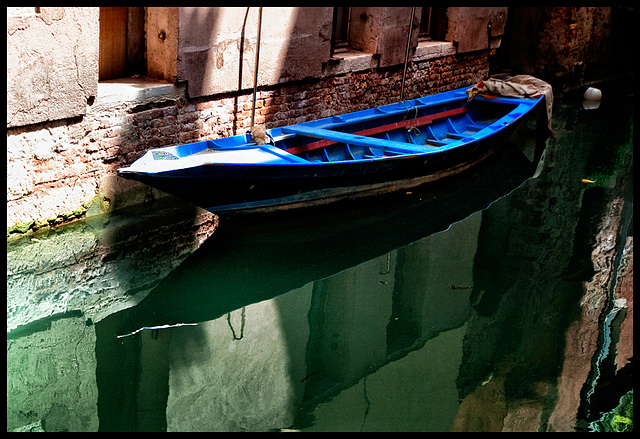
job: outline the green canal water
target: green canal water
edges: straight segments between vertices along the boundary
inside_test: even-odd
[[[404,194],[284,215],[220,218],[217,228],[205,241],[194,208],[157,203],[145,210],[89,219],[8,242],[7,431],[585,431],[632,389],[631,362],[616,373],[616,348],[625,338],[622,322],[632,310],[632,302],[613,301],[618,277],[632,261],[633,94],[606,89],[598,109],[585,110],[579,97],[556,98],[551,138],[533,137],[534,124],[525,125],[494,158],[460,178]]]

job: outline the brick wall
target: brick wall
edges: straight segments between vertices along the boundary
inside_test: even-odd
[[[8,159],[7,227],[20,231],[49,224],[56,224],[86,215],[88,205],[93,202],[93,208],[111,209],[142,201],[153,193],[148,191],[135,197],[120,196],[140,185],[114,176],[116,169],[128,165],[151,148],[246,133],[250,126],[252,97],[250,93],[232,94],[193,99],[181,98],[133,107],[124,103],[100,107],[100,96],[84,117],[8,129],[8,151],[15,151]],[[274,86],[259,90],[256,102],[256,122],[271,128],[364,109],[399,101],[403,66],[397,66]],[[405,85],[405,100],[472,84],[486,77],[488,68],[486,51],[450,56],[410,64]]]

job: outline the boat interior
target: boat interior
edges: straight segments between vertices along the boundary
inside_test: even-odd
[[[371,159],[410,154],[416,154],[441,150],[445,147],[472,141],[482,136],[479,132],[514,109],[517,105],[489,103],[474,100],[468,104],[466,100],[421,108],[414,106],[407,106],[406,112],[388,115],[376,108],[376,113],[353,120],[338,116],[324,120],[324,125],[312,126],[305,124],[282,128],[283,134],[273,139],[276,146],[310,162],[329,162]]]
[[[495,122],[509,114],[509,121],[519,116],[515,110],[517,104],[477,98],[468,103],[465,95],[437,103],[422,103],[419,99],[332,117],[267,130],[268,145],[261,146],[256,143],[250,134],[204,141],[164,148],[160,151],[153,151],[153,161],[194,158],[203,163],[210,154],[216,154],[216,162],[243,163],[275,163],[283,161],[287,163],[327,163],[375,159],[438,152],[470,142],[491,134],[504,126]]]

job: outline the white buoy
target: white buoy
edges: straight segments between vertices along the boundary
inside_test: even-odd
[[[582,106],[584,110],[594,110],[599,108],[601,102],[602,101],[598,100],[584,99],[586,100],[583,100]]]
[[[601,90],[597,89],[598,88],[588,87],[583,96],[585,98],[583,99],[592,100],[601,100],[602,96],[602,94]]]

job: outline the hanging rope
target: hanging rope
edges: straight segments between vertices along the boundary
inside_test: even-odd
[[[252,104],[251,123],[251,128],[253,128],[255,121],[255,114],[256,100],[258,77],[258,68],[259,62],[260,42],[261,33],[262,13],[262,7],[260,7],[258,14],[258,29],[257,34],[256,53],[255,60],[254,79],[253,100]]]
[[[411,44],[411,36],[413,27],[413,23],[415,11],[415,7],[411,7],[411,16],[408,33],[404,64],[403,74],[401,88],[400,101],[404,101],[404,90],[408,61]]]

